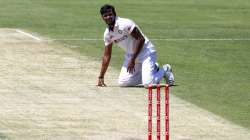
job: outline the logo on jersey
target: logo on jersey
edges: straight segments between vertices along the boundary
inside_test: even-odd
[[[114,40],[115,43],[119,43],[119,42],[124,40],[128,38],[127,34],[126,36],[125,34],[124,36],[116,40]]]
[[[118,33],[121,34],[124,32],[122,30],[118,30]]]

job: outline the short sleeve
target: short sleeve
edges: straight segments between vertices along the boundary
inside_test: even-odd
[[[104,42],[105,46],[107,46],[112,43],[111,37],[110,36],[107,30],[104,32]]]
[[[124,25],[124,30],[130,34],[131,34],[131,33],[136,26],[136,25],[132,20],[128,19],[127,19]]]

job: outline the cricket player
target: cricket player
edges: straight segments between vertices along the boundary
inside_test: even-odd
[[[128,86],[135,86],[142,83],[145,87],[149,84],[156,84],[160,82],[162,78],[166,79],[167,84],[172,85],[174,84],[174,77],[170,64],[165,64],[161,69],[156,62],[157,61],[156,50],[153,44],[149,40],[142,32],[136,23],[129,19],[125,18],[117,17],[115,9],[112,5],[107,4],[101,7],[100,12],[102,18],[107,25],[107,27],[104,33],[104,43],[105,45],[104,52],[100,74],[98,78],[98,86],[107,86],[104,82],[104,76],[109,65],[111,57],[113,44],[118,44],[116,45],[120,47],[126,52],[124,62],[121,69],[118,81],[119,86],[125,87]]]

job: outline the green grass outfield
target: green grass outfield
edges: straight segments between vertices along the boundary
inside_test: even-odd
[[[114,4],[116,6],[118,15],[130,18],[140,25],[146,35],[152,39],[185,39],[183,40],[152,40],[159,52],[158,59],[161,64],[168,63],[172,64],[176,75],[176,79],[178,86],[174,90],[173,94],[234,122],[250,129],[250,42],[250,0],[156,0],[152,1],[146,0],[109,0],[111,1],[97,0],[93,1],[85,0],[74,0],[72,1],[64,0],[0,0],[0,27],[17,28],[29,30],[51,38],[64,39],[97,38],[101,40],[105,26],[99,14],[99,7],[107,2]],[[84,55],[89,55],[100,61],[103,47],[103,41],[96,41],[58,41],[72,45],[77,45],[81,47],[75,50],[80,52]],[[123,59],[121,49],[114,49],[113,54],[112,65],[119,69]],[[241,39],[239,40],[184,40],[186,39]]]

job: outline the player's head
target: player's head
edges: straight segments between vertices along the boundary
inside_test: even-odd
[[[115,16],[116,16],[116,12],[114,6],[107,4],[106,4],[102,6],[100,10],[100,12],[102,16],[106,13],[112,11]]]
[[[100,14],[101,14],[103,19],[106,23],[107,24],[109,25],[114,23],[115,21],[116,16],[116,12],[114,6],[107,4],[106,4],[102,6],[100,10]]]

